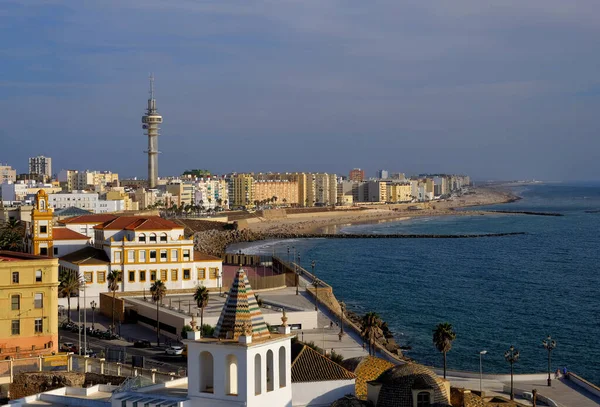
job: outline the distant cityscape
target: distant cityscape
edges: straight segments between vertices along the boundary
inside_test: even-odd
[[[380,170],[375,177],[367,178],[363,169],[357,168],[350,170],[347,176],[325,173],[300,172],[290,173],[234,173],[215,175],[203,170],[190,170],[181,175],[158,178],[155,187],[150,188],[146,179],[120,179],[118,173],[107,171],[99,171],[63,169],[56,174],[52,174],[52,158],[43,156],[29,158],[29,173],[20,174],[8,164],[0,165],[0,196],[3,206],[12,207],[32,204],[38,191],[43,190],[49,195],[49,203],[57,212],[71,207],[94,213],[103,213],[177,207],[205,211],[215,211],[233,209],[252,209],[275,206],[284,207],[308,207],[365,205],[372,204],[421,202],[443,199],[471,184],[469,175],[442,174],[420,174],[406,177],[403,173]]]

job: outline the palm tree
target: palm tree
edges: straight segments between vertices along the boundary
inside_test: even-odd
[[[375,339],[375,335],[381,324],[381,320],[377,313],[373,312],[369,312],[363,316],[361,324],[362,324],[362,331],[361,333],[364,339],[368,342],[370,355],[375,355],[375,345],[374,347]]]
[[[161,280],[157,280],[151,285],[150,292],[151,292],[153,301],[155,301],[156,305],[156,311],[157,333],[157,346],[160,346],[160,333],[159,310],[159,306],[167,291],[165,284]]]
[[[456,339],[456,334],[453,330],[452,325],[447,322],[438,324],[436,328],[433,332],[433,342],[439,352],[443,353],[444,361],[444,380],[446,377],[446,368],[447,364],[446,358],[447,352],[451,349],[452,345],[452,341]]]
[[[202,336],[203,317],[203,313],[204,309],[208,304],[209,298],[209,292],[207,288],[203,285],[199,285],[196,289],[193,297],[197,304],[198,308],[200,308],[201,316],[200,326],[201,336]]]
[[[112,308],[112,323],[111,332],[114,333],[115,331],[115,301],[116,291],[119,287],[119,283],[120,271],[118,270],[112,270],[107,274],[108,287],[109,291],[111,291],[113,295]]]
[[[23,248],[23,240],[25,233],[23,225],[19,220],[12,219],[2,223],[0,230],[0,250],[21,251]]]
[[[72,295],[78,293],[82,286],[81,277],[79,273],[72,271],[68,271],[61,274],[60,278],[59,291],[59,296],[63,297],[67,297],[68,307],[68,322],[71,322],[70,307],[70,299]]]

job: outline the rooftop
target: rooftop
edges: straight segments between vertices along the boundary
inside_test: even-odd
[[[140,231],[163,230],[183,229],[183,226],[171,221],[162,218],[158,216],[121,216],[104,222],[95,226],[94,229],[105,230],[133,230]]]
[[[113,220],[118,217],[116,215],[104,214],[92,214],[88,215],[84,215],[72,217],[65,219],[59,221],[59,223],[68,224],[98,224]]]
[[[291,375],[293,383],[304,382],[330,381],[343,380],[349,380],[356,379],[356,375],[350,372],[338,364],[306,345],[300,342],[292,343],[292,354]]]
[[[74,231],[65,227],[58,227],[52,229],[52,234],[53,240],[90,240],[87,236]]]
[[[31,260],[29,261],[40,260],[48,260],[49,258],[45,256],[34,255],[20,252],[8,251],[0,250],[0,262],[5,261],[24,261]]]
[[[68,262],[74,264],[84,264],[88,265],[93,264],[102,265],[110,263],[110,260],[104,250],[97,249],[88,245],[87,247],[61,257],[60,260]]]

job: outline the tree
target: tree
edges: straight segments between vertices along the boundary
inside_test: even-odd
[[[67,297],[68,307],[68,321],[71,322],[70,305],[70,299],[73,295],[78,293],[84,283],[81,281],[81,277],[78,272],[70,271],[65,272],[61,273],[60,279],[59,290],[59,297]]]
[[[436,328],[433,332],[433,342],[439,352],[443,353],[444,369],[444,380],[446,377],[446,372],[447,360],[446,356],[448,351],[452,348],[452,341],[456,339],[456,334],[453,330],[453,328],[451,324],[447,322],[438,324]]]
[[[199,309],[200,309],[201,315],[200,327],[204,326],[203,320],[203,316],[204,308],[208,305],[209,297],[209,292],[207,288],[203,285],[199,285],[196,289],[193,297],[196,302]],[[202,333],[202,328],[201,331]]]
[[[363,316],[361,323],[362,327],[362,331],[361,333],[363,337],[369,346],[369,355],[375,355],[375,345],[374,347],[375,340],[375,336],[377,331],[381,325],[381,320],[377,313],[373,312],[369,312]]]
[[[112,321],[111,332],[114,333],[115,331],[115,312],[116,290],[119,288],[120,272],[119,270],[111,270],[107,276],[108,286],[108,290],[112,292],[112,298],[113,296],[112,305]]]
[[[24,229],[23,224],[18,220],[12,219],[3,223],[0,229],[0,250],[22,251],[23,247]]]
[[[160,333],[159,310],[159,306],[162,302],[162,300],[166,294],[167,289],[164,283],[160,280],[156,280],[151,286],[150,291],[152,296],[152,300],[156,303],[156,312],[157,334],[157,346],[160,346]]]

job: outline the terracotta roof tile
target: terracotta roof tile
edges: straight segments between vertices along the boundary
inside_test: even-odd
[[[106,230],[135,230],[139,231],[150,230],[164,230],[181,229],[184,227],[172,221],[163,219],[158,216],[121,216],[107,221],[94,227],[95,229]]]
[[[371,356],[366,356],[362,357],[358,357],[347,359],[342,362],[342,366],[357,375],[356,384],[356,395],[360,398],[366,398],[367,394],[367,382],[374,380],[380,376],[384,371],[396,365],[386,360]]]
[[[206,254],[198,251],[194,251],[194,261],[221,261],[222,259],[218,257]]]
[[[105,251],[103,250],[94,248],[94,247],[89,246],[75,252],[68,254],[59,258],[63,261],[75,264],[86,264],[84,265],[95,264],[102,265],[111,263]]]
[[[90,240],[87,236],[72,230],[65,227],[66,228],[52,228],[52,234],[53,240]]]
[[[77,223],[86,224],[98,224],[106,222],[117,218],[117,215],[103,214],[92,214],[88,215],[84,215],[72,217],[60,220],[59,223],[66,224],[79,224]]]
[[[292,383],[311,382],[325,381],[346,380],[356,379],[356,375],[343,368],[343,367],[309,347],[301,343],[297,342],[291,346],[297,351],[292,350],[292,354],[296,353],[296,357],[292,361],[291,369]]]

